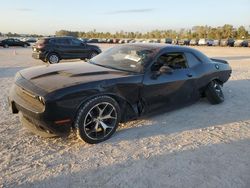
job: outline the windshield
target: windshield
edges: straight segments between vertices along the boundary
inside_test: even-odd
[[[122,45],[120,46],[114,47],[109,49],[105,51],[99,55],[91,59],[90,62],[91,63],[105,67],[119,70],[131,72],[142,73],[146,64],[150,61],[151,61],[154,55],[155,49],[149,49],[145,47],[139,46]]]

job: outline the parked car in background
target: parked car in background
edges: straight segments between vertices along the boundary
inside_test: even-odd
[[[37,42],[37,39],[33,37],[28,37],[30,38],[24,38],[23,41],[29,43],[33,43]]]
[[[250,39],[245,40],[243,42],[243,46],[246,47],[250,47]]]
[[[104,38],[100,38],[99,40],[98,38],[98,43],[106,43],[108,41]]]
[[[3,48],[8,48],[10,46],[18,46],[27,47],[31,45],[27,42],[24,42],[18,39],[10,38],[7,39],[3,39],[5,40],[0,41],[0,46],[5,47]]]
[[[51,64],[60,63],[58,62],[62,59],[90,59],[95,56],[102,52],[101,51],[99,47],[94,45],[92,45],[85,43],[78,39],[73,37],[46,37],[48,38],[43,38],[39,40],[33,45],[32,50],[32,57],[36,59],[39,59],[45,62],[49,62]]]
[[[211,39],[207,39],[203,38],[199,40],[198,45],[203,46],[213,46],[214,41]]]
[[[173,39],[172,42],[173,45],[178,45],[179,41],[179,39]]]
[[[214,40],[213,42],[213,46],[219,46],[220,44],[220,40]]]
[[[178,42],[179,45],[189,45],[190,44],[190,40],[188,39],[180,39]]]
[[[226,61],[217,59],[210,59],[200,51],[190,48],[177,46],[158,44],[126,44],[124,45],[118,45],[104,52],[85,63],[65,63],[52,66],[42,66],[25,69],[18,72],[15,77],[15,82],[11,88],[9,98],[9,103],[13,113],[19,113],[21,122],[39,135],[47,137],[56,136],[65,136],[70,134],[72,129],[76,131],[77,137],[88,143],[93,144],[99,143],[108,139],[114,134],[120,122],[125,122],[142,116],[146,114],[160,112],[167,110],[172,110],[182,106],[196,102],[202,97],[206,97],[211,104],[218,104],[224,102],[224,97],[222,89],[223,84],[229,79],[232,71],[229,65]],[[186,117],[182,116],[184,122]]]
[[[98,43],[99,42],[98,39],[93,38],[88,40],[87,39],[87,43]]]
[[[161,42],[168,44],[172,44],[172,39],[170,38],[164,38],[166,39],[162,39]]]
[[[191,39],[190,44],[191,45],[193,46],[198,45],[199,39]]]
[[[207,45],[207,39],[203,38],[201,39],[199,39],[198,44],[199,46],[203,46]]]
[[[231,38],[227,39],[221,39],[220,44],[220,46],[228,46],[233,47],[234,45],[235,40]]]
[[[235,47],[248,47],[248,45],[249,41],[247,40],[236,40],[234,44]]]
[[[121,44],[125,43],[125,39],[121,39],[121,41],[120,39],[118,43]]]
[[[214,44],[214,40],[210,39],[207,39],[206,44],[207,42],[207,46],[213,46]]]
[[[88,43],[86,42],[90,39],[86,38],[77,38],[80,40],[85,43]]]
[[[113,43],[113,39],[107,39],[107,41],[105,42],[109,43]]]

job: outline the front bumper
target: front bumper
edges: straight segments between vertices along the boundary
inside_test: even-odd
[[[20,116],[26,121],[22,121],[23,125],[24,124],[29,121],[29,124],[34,126],[33,128],[38,130],[39,131],[43,131],[47,133],[49,133],[56,136],[65,136],[69,135],[72,126],[70,121],[64,124],[56,124],[54,120],[51,119],[51,115],[49,116],[50,113],[47,111],[45,105],[44,108],[39,108],[35,106],[37,105],[32,105],[32,101],[30,99],[26,100],[25,101],[24,96],[20,96],[20,93],[17,92],[19,86],[15,84],[14,84],[11,89],[10,94],[8,98],[10,108],[13,114],[14,113],[19,113],[23,114]]]

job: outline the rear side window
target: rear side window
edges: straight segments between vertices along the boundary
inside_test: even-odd
[[[200,64],[201,62],[197,57],[192,54],[192,53],[187,52],[185,53],[188,63],[189,67],[191,68],[196,66]]]
[[[161,55],[153,65],[151,68],[152,71],[157,71],[161,68],[160,67],[165,65],[168,66],[173,69],[186,69],[188,67],[187,64],[186,59],[183,53],[175,52],[177,53],[166,53]]]
[[[56,44],[59,45],[69,45],[70,43],[69,39],[63,38],[56,38],[54,39],[50,39],[50,43]]]
[[[61,45],[69,45],[70,43],[70,39],[60,39],[60,41],[59,41]]]
[[[75,38],[71,39],[72,46],[73,45],[79,45],[83,42],[77,39],[73,39]]]

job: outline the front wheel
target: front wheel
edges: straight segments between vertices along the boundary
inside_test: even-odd
[[[8,44],[4,44],[4,48],[8,48],[10,46]]]
[[[205,94],[208,100],[211,104],[218,104],[223,102],[224,100],[224,95],[222,91],[222,85],[220,84],[216,81],[211,81],[213,82],[210,82],[205,91]]]
[[[24,48],[28,48],[26,47],[29,45],[25,44],[23,46]]]
[[[120,108],[117,102],[112,98],[108,96],[99,96],[92,99],[85,103],[81,109],[80,109],[76,118],[75,126],[77,135],[79,138],[90,144],[94,144],[99,143],[108,139],[113,135],[117,128],[120,121],[121,114],[120,113]]]
[[[47,58],[49,63],[51,64],[55,64],[59,63],[60,59],[58,55],[55,53],[51,53],[47,56],[49,57]]]

